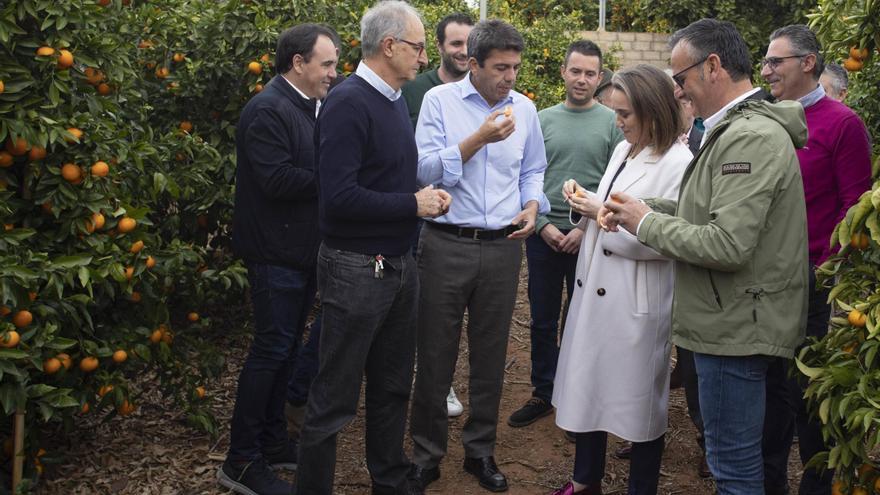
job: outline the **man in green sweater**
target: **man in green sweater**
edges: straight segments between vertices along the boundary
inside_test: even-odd
[[[406,84],[401,88],[408,107],[414,129],[416,126],[424,94],[430,89],[441,84],[461,80],[468,71],[467,40],[475,22],[468,14],[460,13],[453,13],[443,18],[436,27],[436,41],[441,60],[440,67],[419,74],[416,79]]]
[[[568,206],[564,201],[561,191],[564,180],[573,179],[594,193],[615,148],[624,136],[616,126],[615,113],[595,100],[594,93],[602,78],[602,55],[598,45],[582,39],[569,45],[561,72],[566,87],[566,98],[564,102],[538,112],[544,138],[548,164],[544,177],[544,191],[551,205],[550,213],[537,219],[536,231],[539,235],[530,236],[526,241],[529,280],[528,289],[531,313],[531,380],[533,388],[532,398],[509,417],[508,424],[514,427],[525,426],[552,412],[551,400],[558,356],[558,335],[563,283],[569,299],[572,293],[578,252],[584,232],[570,223]]]

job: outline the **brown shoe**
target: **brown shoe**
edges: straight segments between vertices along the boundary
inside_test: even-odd
[[[713,476],[707,462],[705,454],[701,456],[699,464],[697,471],[699,477],[704,478],[709,478]]]

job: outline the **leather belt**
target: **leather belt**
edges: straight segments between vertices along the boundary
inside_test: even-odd
[[[501,229],[493,230],[489,230],[466,227],[461,227],[454,225],[427,221],[426,224],[438,229],[455,235],[459,237],[480,241],[490,241],[498,239],[505,238],[512,233],[520,229],[517,226],[511,225]]]

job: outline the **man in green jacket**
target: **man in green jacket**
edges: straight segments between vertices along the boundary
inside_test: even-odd
[[[685,173],[678,201],[652,200],[644,201],[613,192],[599,218],[613,231],[619,226],[638,236],[638,240],[677,261],[673,314],[673,343],[694,352],[705,430],[707,458],[720,495],[743,495],[763,493],[762,440],[767,366],[774,357],[790,358],[804,337],[808,267],[805,197],[795,148],[803,146],[807,136],[803,110],[795,101],[772,104],[752,98],[759,90],[750,83],[751,65],[747,46],[732,24],[704,18],[675,33],[670,40],[673,78],[694,105],[696,114],[704,119],[705,133],[701,146]]]

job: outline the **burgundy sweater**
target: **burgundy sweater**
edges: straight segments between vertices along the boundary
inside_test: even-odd
[[[866,128],[858,116],[845,105],[826,96],[815,104],[805,109],[805,113],[809,135],[806,146],[797,151],[804,184],[808,224],[809,257],[812,264],[819,265],[830,255],[829,244],[831,234],[836,226],[844,217],[849,207],[856,203],[863,192],[871,188],[870,142]]]

